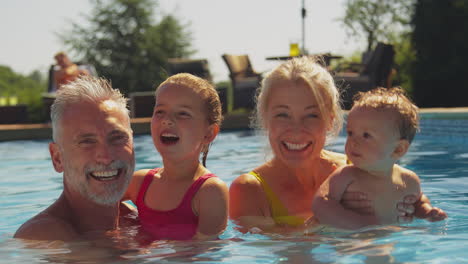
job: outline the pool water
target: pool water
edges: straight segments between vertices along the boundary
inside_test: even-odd
[[[231,221],[219,241],[197,242],[175,241],[159,241],[146,248],[140,248],[135,245],[117,246],[120,241],[113,241],[112,246],[100,244],[45,242],[38,242],[27,244],[12,238],[15,231],[22,223],[48,206],[58,197],[62,189],[62,177],[53,170],[48,152],[47,141],[20,141],[0,143],[0,213],[2,221],[0,228],[0,263],[212,263],[468,263],[468,155],[468,114],[454,115],[431,114],[422,116],[421,133],[417,135],[409,151],[400,164],[418,173],[421,179],[423,191],[431,200],[434,205],[444,209],[449,215],[448,220],[432,223],[422,220],[416,220],[410,224],[372,228],[350,233],[339,233],[325,232],[309,235],[241,234]],[[266,160],[265,140],[251,131],[222,132],[211,147],[207,163],[208,168],[229,184],[239,175],[254,168]],[[161,166],[161,158],[155,151],[149,135],[135,137],[135,149],[137,157],[137,169]],[[343,153],[345,138],[341,136],[327,148]]]

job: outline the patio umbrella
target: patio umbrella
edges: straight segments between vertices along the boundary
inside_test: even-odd
[[[305,23],[306,13],[305,4],[305,0],[302,0],[302,7],[301,11],[302,21],[302,53],[305,53]]]

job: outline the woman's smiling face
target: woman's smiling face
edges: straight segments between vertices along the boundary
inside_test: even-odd
[[[264,116],[265,123],[269,138],[270,143],[275,157],[292,166],[297,166],[311,159],[319,157],[321,151],[325,144],[327,127],[315,97],[308,86],[301,82],[291,82],[287,81],[275,85],[271,87],[270,95]]]

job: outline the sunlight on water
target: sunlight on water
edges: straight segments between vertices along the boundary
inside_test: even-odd
[[[466,248],[468,241],[468,149],[468,127],[463,119],[452,123],[444,119],[423,120],[421,132],[416,138],[408,153],[399,163],[420,174],[423,191],[435,205],[447,211],[449,218],[445,221],[433,223],[418,219],[411,224],[364,229],[357,232],[340,233],[325,229],[315,234],[295,234],[289,235],[240,233],[231,221],[219,241],[197,242],[175,241],[157,241],[146,247],[117,238],[110,241],[100,240],[76,243],[46,242],[33,242],[26,244],[11,237],[19,225],[51,204],[61,193],[62,177],[53,170],[48,151],[47,141],[21,141],[0,143],[0,191],[2,223],[0,227],[0,258],[2,263],[166,263],[384,263],[467,263],[468,255]],[[251,131],[240,131],[220,134],[212,146],[208,156],[207,167],[229,184],[239,175],[249,171],[265,161],[268,155],[265,149],[266,141]],[[137,169],[162,166],[161,157],[156,153],[150,135],[135,137],[135,150],[137,157]],[[343,153],[345,139],[341,136],[327,148]],[[121,237],[130,237],[137,231],[131,229],[118,231]]]

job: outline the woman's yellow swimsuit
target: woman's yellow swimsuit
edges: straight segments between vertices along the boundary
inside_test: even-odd
[[[260,182],[269,202],[272,217],[276,224],[294,226],[299,226],[304,224],[305,219],[301,217],[290,215],[289,216],[286,208],[272,190],[263,178],[257,173],[252,170],[249,174],[255,177]]]

